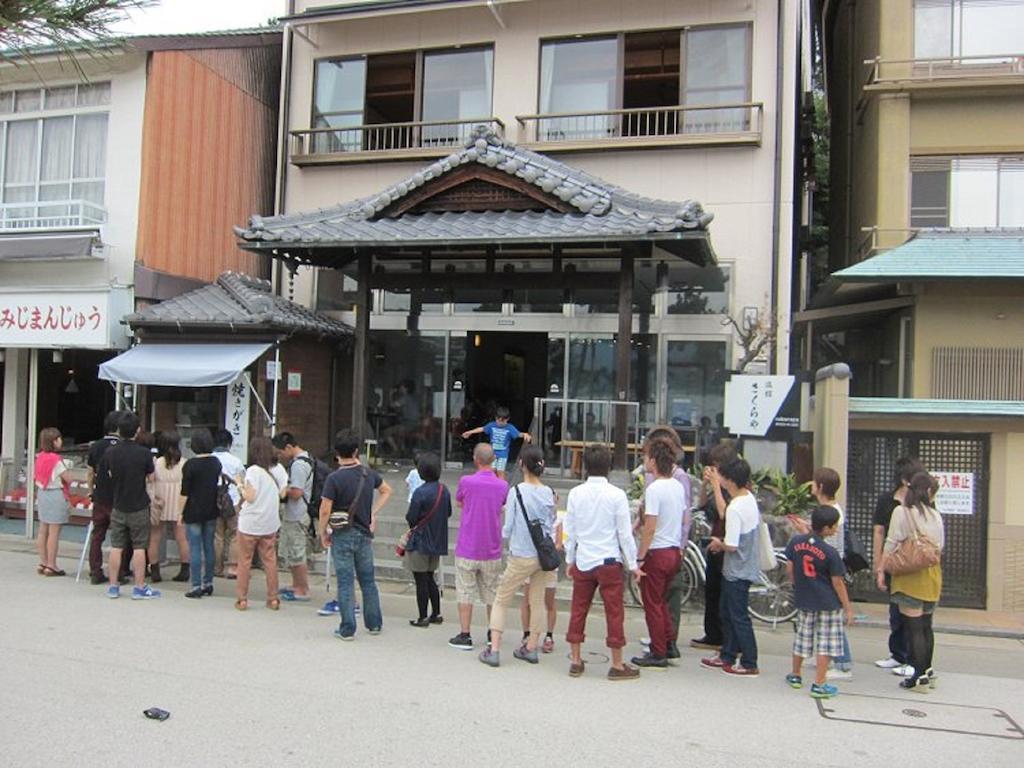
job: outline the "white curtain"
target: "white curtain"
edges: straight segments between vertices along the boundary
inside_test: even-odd
[[[38,120],[16,121],[7,123],[3,202],[21,202],[31,200],[35,197],[35,186],[38,168],[37,139]]]
[[[73,174],[75,180],[89,179],[94,181],[75,184],[75,195],[100,205],[103,203],[103,181],[105,177],[107,128],[108,116],[104,114],[78,115],[76,125]]]

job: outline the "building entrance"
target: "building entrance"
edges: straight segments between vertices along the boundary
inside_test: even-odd
[[[509,409],[511,423],[524,432],[534,428],[534,399],[544,396],[547,384],[549,351],[547,334],[532,332],[487,332],[469,331],[462,340],[452,335],[451,381],[449,400],[449,412],[451,417],[450,444],[447,458],[452,461],[468,461],[477,438],[466,441],[461,440],[461,431],[484,425],[492,419],[497,408],[503,406]]]

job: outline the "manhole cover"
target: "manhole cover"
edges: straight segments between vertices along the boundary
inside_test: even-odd
[[[583,661],[589,664],[600,664],[609,663],[610,659],[608,655],[602,653],[590,651],[581,651],[581,657]],[[571,661],[571,654],[566,653],[566,658]]]
[[[910,717],[917,718],[923,718],[928,717],[926,713],[919,710],[913,709],[903,709],[902,713]]]

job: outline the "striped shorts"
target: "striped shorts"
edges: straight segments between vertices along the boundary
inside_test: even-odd
[[[824,656],[837,657],[843,655],[844,615],[842,610],[824,611],[808,611],[800,610],[798,614],[797,625],[792,654],[805,658],[816,656]]]

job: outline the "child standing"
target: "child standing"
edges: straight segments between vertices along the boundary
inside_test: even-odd
[[[812,512],[812,533],[795,536],[788,545],[786,551],[788,575],[794,585],[795,601],[799,610],[797,630],[794,642],[792,672],[785,678],[792,688],[801,688],[803,684],[801,673],[803,659],[816,656],[815,680],[811,687],[811,696],[817,698],[829,698],[838,694],[837,687],[826,682],[826,675],[830,659],[843,653],[843,621],[852,622],[853,614],[844,580],[845,568],[837,550],[825,540],[834,535],[839,525],[839,511],[833,507],[821,505]]]
[[[526,432],[522,432],[509,422],[510,413],[507,407],[501,406],[496,409],[495,420],[476,428],[463,432],[461,436],[465,439],[480,433],[486,434],[494,451],[495,458],[493,467],[499,478],[505,479],[507,462],[511,445],[515,440],[522,437],[525,443],[532,443],[532,436]]]

